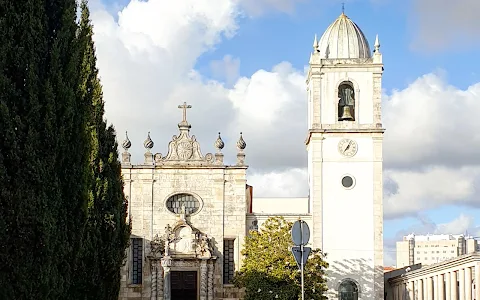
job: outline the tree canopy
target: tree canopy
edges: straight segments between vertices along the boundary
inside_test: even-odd
[[[114,130],[104,122],[102,94],[97,75],[91,29],[88,19],[88,10],[84,10],[82,26],[77,22],[77,0],[5,0],[0,2],[0,18],[0,131],[2,135],[0,142],[0,240],[0,299],[117,299],[120,280],[120,267],[123,261],[129,233],[125,218],[126,209]],[[93,289],[103,290],[98,298],[88,294]],[[98,281],[93,285],[85,283],[90,275]],[[91,270],[86,269],[86,265],[95,267]],[[88,295],[79,298],[74,295]]]
[[[244,300],[269,300],[273,299],[288,300],[297,300],[301,294],[301,273],[290,250],[293,245],[291,238],[291,230],[293,223],[287,221],[282,217],[272,217],[265,221],[259,231],[252,231],[245,239],[244,249],[242,250],[243,260],[241,269],[235,276],[234,281],[237,287],[245,288],[246,295]],[[325,256],[320,249],[312,249],[304,270],[305,299],[325,299],[326,285],[325,270],[328,266],[325,260]]]

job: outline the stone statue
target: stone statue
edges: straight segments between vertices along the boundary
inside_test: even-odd
[[[211,247],[210,242],[207,236],[206,235],[202,235],[199,239],[197,245],[197,254],[201,256],[199,257],[211,257],[213,250]]]
[[[158,233],[151,242],[151,253],[150,255],[155,258],[160,256],[164,254],[165,252],[165,241],[158,236]]]
[[[169,255],[170,243],[174,241],[175,239],[175,237],[172,229],[170,225],[167,224],[166,228],[165,226],[165,252],[165,256],[167,256]]]
[[[340,106],[353,106],[355,105],[354,92],[353,88],[349,85],[347,84],[343,84],[339,87],[338,96],[340,98],[339,103]]]
[[[186,221],[186,217],[187,213],[186,212],[186,208],[184,203],[182,203],[181,208],[180,215],[180,219],[184,221]]]

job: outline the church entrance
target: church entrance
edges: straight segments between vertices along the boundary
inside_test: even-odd
[[[197,300],[197,271],[171,271],[171,300]]]

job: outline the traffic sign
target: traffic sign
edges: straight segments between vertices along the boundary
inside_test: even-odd
[[[301,220],[297,220],[293,225],[291,233],[293,242],[296,246],[305,245],[308,243],[310,236],[310,230],[308,225],[305,221]]]
[[[291,251],[294,256],[296,262],[300,270],[302,270],[304,267],[311,252],[311,248],[309,247],[293,246],[295,247],[292,247]],[[303,248],[303,258],[302,255],[302,249],[300,248]],[[302,262],[302,257],[303,259],[303,265]]]

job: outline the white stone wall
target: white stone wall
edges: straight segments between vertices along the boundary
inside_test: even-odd
[[[219,257],[215,269],[215,299],[222,299],[225,293],[234,297],[235,291],[231,287],[225,290],[223,289],[222,256],[224,238],[235,238],[235,264],[237,269],[241,263],[240,250],[242,249],[246,230],[246,167],[226,167],[222,166],[214,167],[174,167],[136,166],[132,167],[124,167],[122,171],[125,182],[124,191],[129,200],[129,215],[132,221],[132,237],[139,237],[144,238],[145,242],[144,252],[147,254],[149,250],[149,243],[156,234],[162,235],[167,224],[173,225],[177,217],[167,210],[165,203],[170,196],[177,193],[190,193],[203,203],[201,209],[189,218],[190,223],[196,228],[209,236],[212,240],[216,253]],[[144,283],[139,286],[130,286],[129,270],[131,263],[129,259],[123,272],[123,280],[120,299],[150,299],[150,278],[148,261],[144,259]]]
[[[255,213],[268,214],[272,215],[288,213],[289,214],[309,214],[309,197],[297,198],[260,198],[255,197],[253,203],[252,208],[252,212]]]

